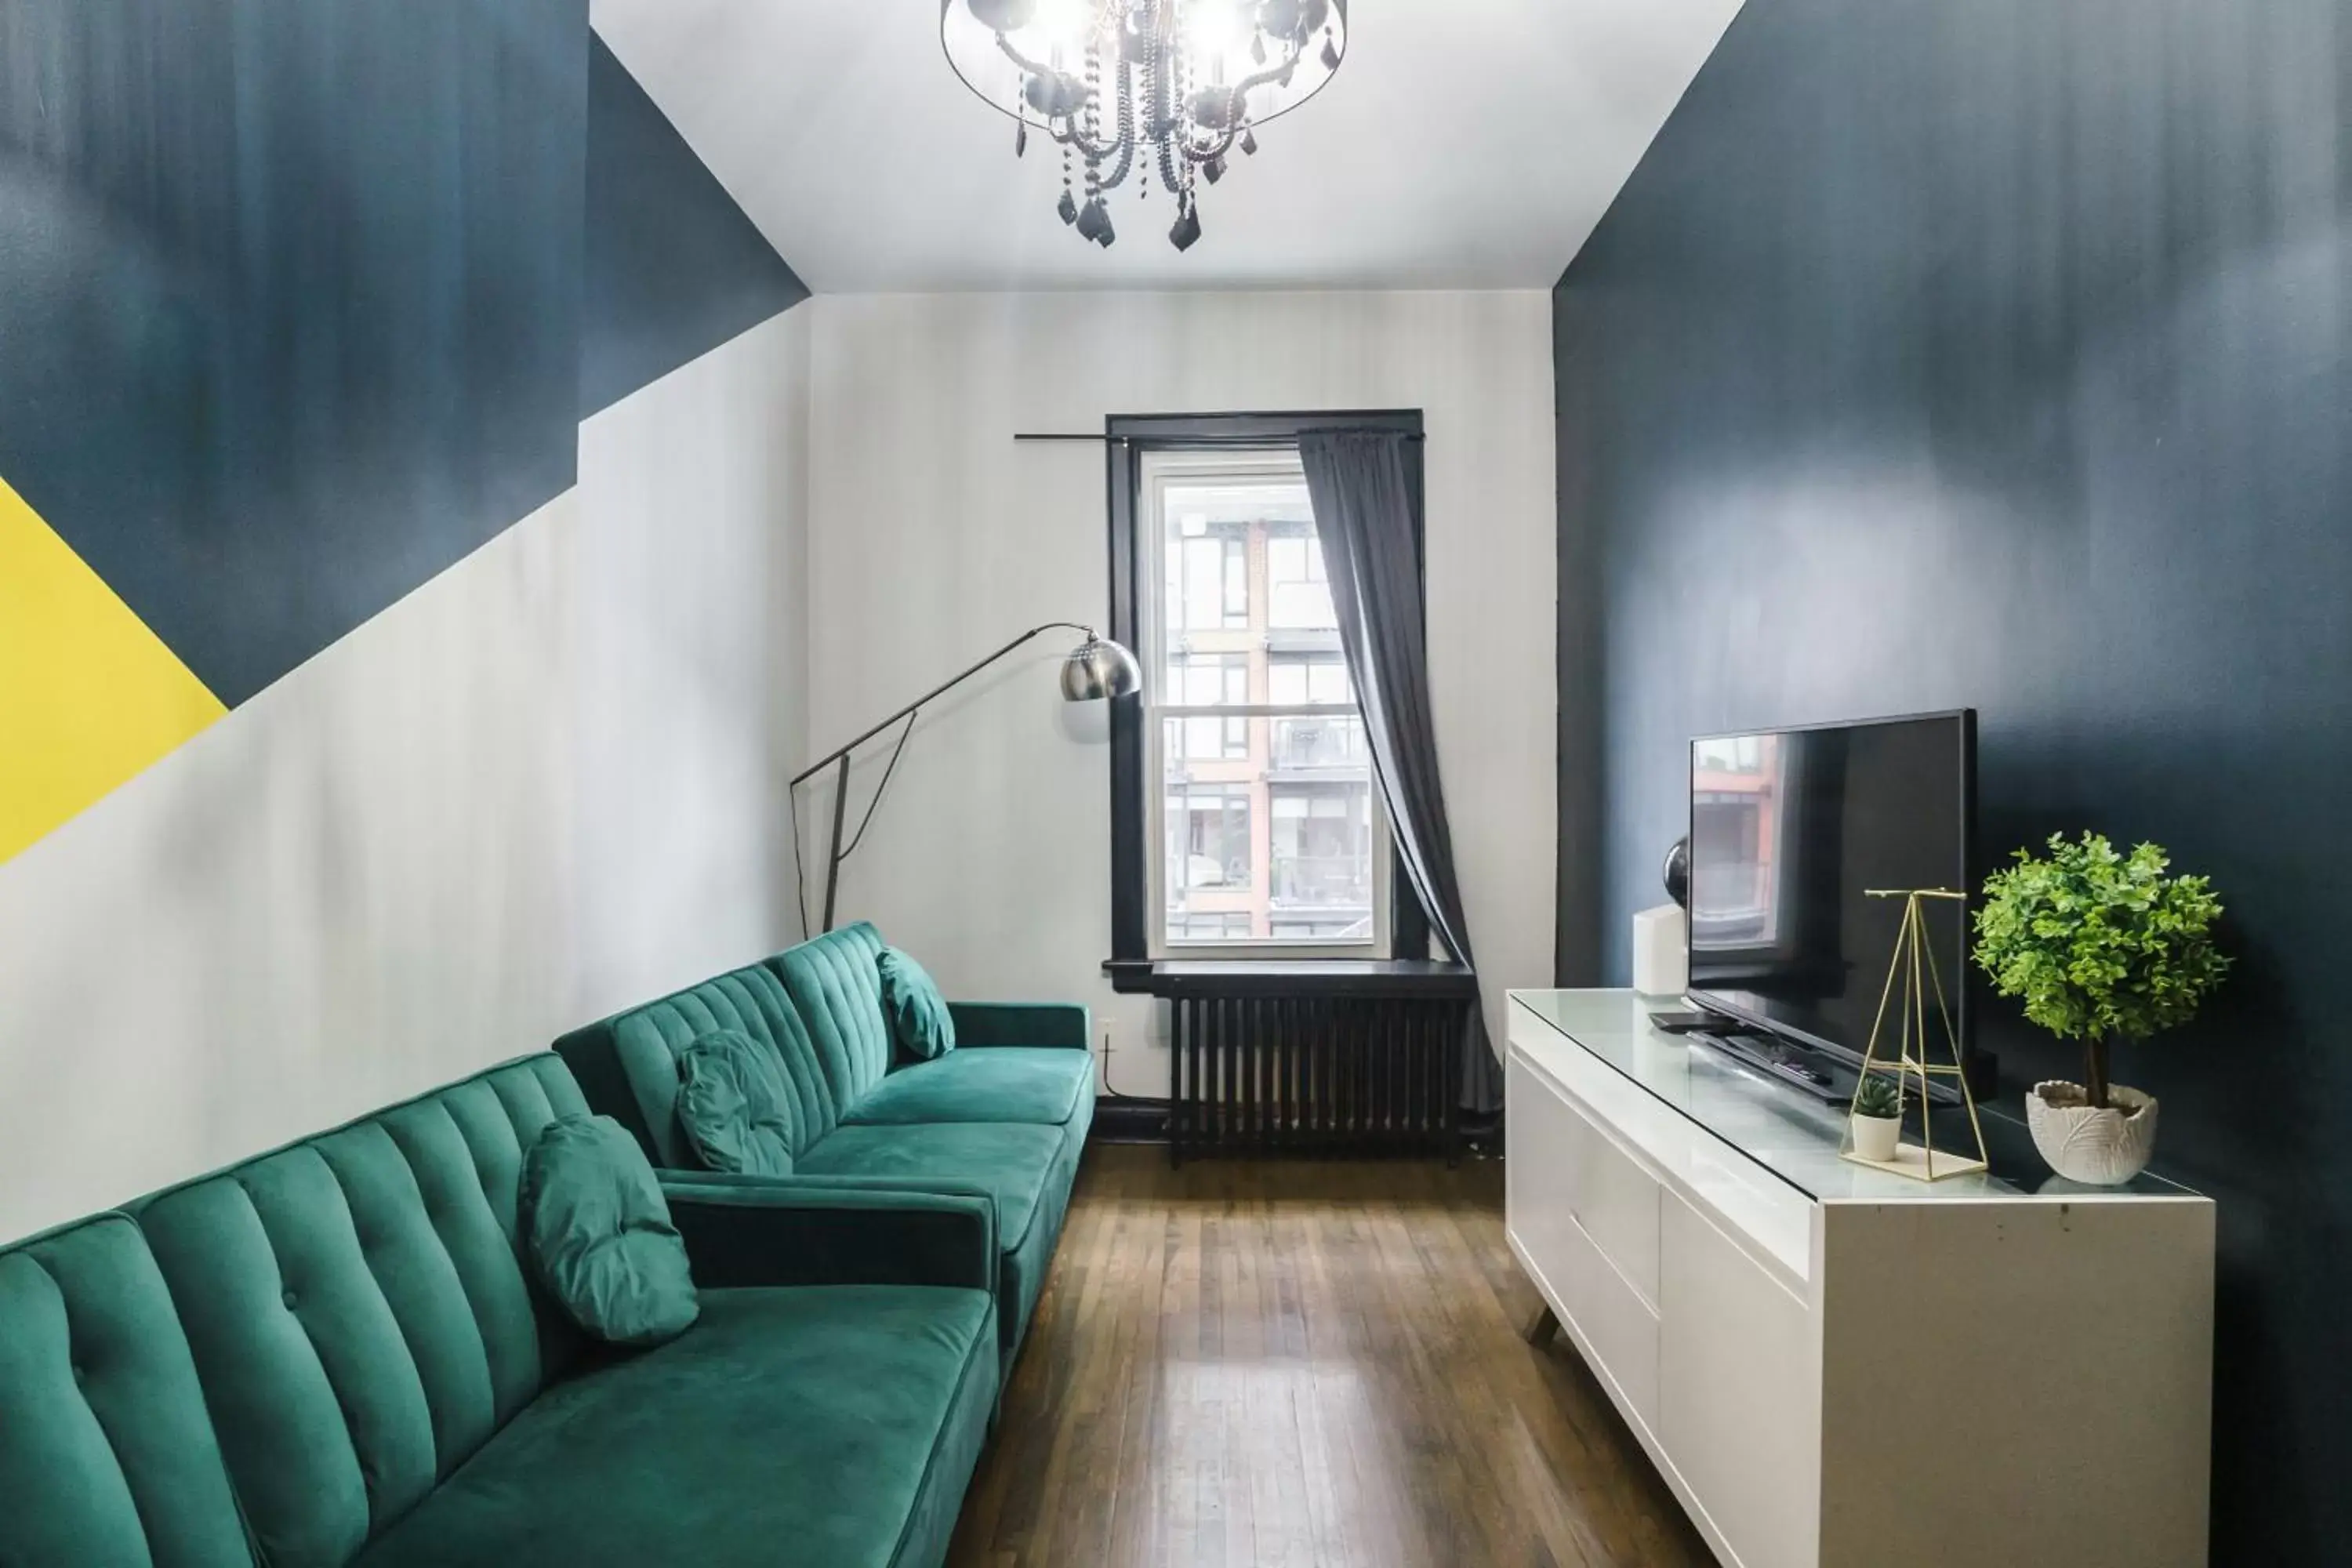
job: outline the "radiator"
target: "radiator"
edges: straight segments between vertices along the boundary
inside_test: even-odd
[[[1171,1163],[1202,1155],[1300,1153],[1330,1156],[1458,1154],[1460,1056],[1474,1000],[1437,997],[1230,994],[1171,995],[1171,1088],[1170,1141]]]

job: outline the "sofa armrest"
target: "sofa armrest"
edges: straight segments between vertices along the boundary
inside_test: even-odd
[[[1079,1004],[977,1002],[950,1002],[957,1046],[1019,1046],[1090,1048],[1092,1044],[1090,1008]]]
[[[863,1184],[848,1186],[794,1177],[734,1177],[711,1173],[664,1173],[662,1185],[674,1225],[685,1240],[697,1285],[705,1288],[856,1284],[899,1284],[962,1287],[993,1292],[999,1266],[992,1200],[982,1191],[944,1192]]]

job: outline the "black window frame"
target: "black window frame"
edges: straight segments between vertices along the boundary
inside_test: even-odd
[[[1406,435],[1405,463],[1417,560],[1418,612],[1426,614],[1426,558],[1423,411],[1395,410],[1108,416],[1105,425],[1108,528],[1109,636],[1139,651],[1143,595],[1137,525],[1144,456],[1152,451],[1294,450],[1302,432],[1337,427],[1391,430]],[[1111,965],[1150,964],[1146,789],[1160,786],[1146,777],[1145,697],[1141,690],[1113,700],[1110,713]],[[1392,960],[1426,960],[1429,951],[1429,922],[1402,860],[1391,847],[1389,950]],[[1272,951],[1263,959],[1230,960],[1234,963],[1283,962],[1284,954]]]

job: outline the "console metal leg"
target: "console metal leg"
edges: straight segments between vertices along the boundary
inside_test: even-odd
[[[1523,1329],[1523,1336],[1530,1344],[1539,1348],[1546,1346],[1557,1336],[1559,1327],[1559,1320],[1549,1303],[1541,1305]]]

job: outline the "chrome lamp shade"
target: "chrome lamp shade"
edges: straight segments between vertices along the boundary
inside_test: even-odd
[[[1140,669],[1132,654],[1119,643],[1088,634],[1087,640],[1066,656],[1061,669],[1061,689],[1065,700],[1072,701],[1097,700],[1124,696],[1140,689]]]

